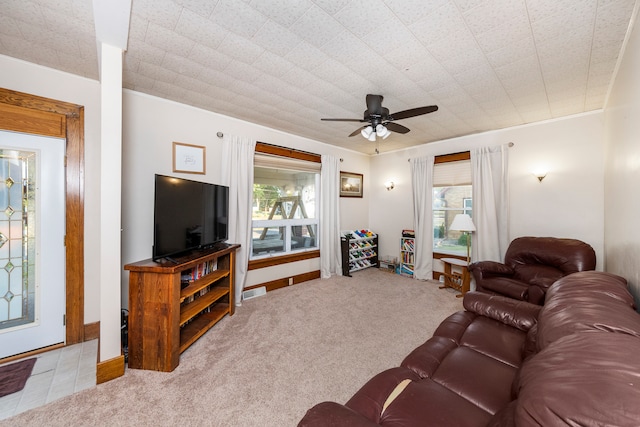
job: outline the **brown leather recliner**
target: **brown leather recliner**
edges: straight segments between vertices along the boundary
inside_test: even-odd
[[[482,261],[470,264],[469,269],[475,280],[477,291],[497,295],[502,295],[540,305],[544,304],[545,294],[548,288],[557,280],[572,273],[589,270],[594,270],[596,265],[596,257],[594,249],[587,243],[574,239],[547,237],[519,237],[512,241],[505,255],[504,264],[492,261]]]

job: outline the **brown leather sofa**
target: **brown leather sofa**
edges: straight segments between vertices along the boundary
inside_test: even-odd
[[[493,426],[518,426],[595,425],[640,426],[640,317],[623,278],[603,272],[589,271],[572,274],[562,278],[549,288],[544,307],[500,296],[471,292],[465,295],[463,311],[454,314],[444,320],[430,339],[410,353],[398,367],[387,370],[373,377],[344,405],[333,402],[323,402],[311,408],[299,423],[299,427],[332,426]]]
[[[505,262],[482,261],[470,264],[469,269],[475,280],[477,291],[498,295],[502,295],[536,304],[542,304],[547,289],[557,280],[569,274],[581,271],[594,270],[596,265],[596,255],[592,247],[587,243],[574,239],[547,237],[526,237],[515,238],[510,244],[505,254]]]

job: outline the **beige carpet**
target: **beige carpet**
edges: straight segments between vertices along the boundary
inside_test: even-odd
[[[0,426],[128,426],[132,425],[175,426],[271,426],[276,427],[295,426],[309,407],[326,399],[345,403],[370,377],[383,370],[398,365],[411,350],[429,338],[441,319],[462,308],[462,303],[452,290],[439,290],[437,282],[422,282],[374,269],[367,269],[346,277],[312,281],[275,291],[245,302],[233,316],[224,319],[183,354],[178,368],[172,374],[128,369],[122,377],[0,422]]]

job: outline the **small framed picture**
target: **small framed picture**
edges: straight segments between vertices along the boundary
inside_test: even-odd
[[[363,174],[344,172],[340,171],[340,197],[356,197],[363,198]]]
[[[173,142],[173,172],[199,174],[206,174],[206,147],[176,142]]]

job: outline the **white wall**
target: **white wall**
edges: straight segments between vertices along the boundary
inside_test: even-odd
[[[605,111],[606,168],[605,173],[605,242],[606,270],[627,278],[637,303],[640,307],[640,229],[635,226],[640,210],[640,193],[638,189],[640,182],[640,80],[640,29],[636,23],[628,41]]]
[[[604,247],[603,224],[604,220],[603,157],[603,112],[599,111],[570,117],[457,138],[372,157],[371,173],[375,178],[374,186],[376,190],[371,199],[370,216],[372,229],[380,234],[382,255],[398,256],[400,232],[404,228],[413,229],[412,196],[409,158],[462,152],[477,147],[498,145],[513,142],[514,146],[509,149],[510,202],[510,239],[525,235],[576,238],[587,242],[595,249],[598,261],[597,269],[602,269],[604,264]],[[544,166],[550,172],[541,184],[531,173],[540,166]],[[395,190],[387,191],[383,185],[386,180],[393,180],[396,184]]]
[[[0,86],[12,90],[84,106],[85,156],[84,180],[85,184],[85,246],[84,250],[85,266],[85,324],[100,321],[100,231],[99,227],[100,209],[100,88],[99,82],[15,59],[0,54]],[[119,311],[113,315],[119,317]]]
[[[318,154],[329,154],[343,159],[341,166],[343,170],[361,173],[369,177],[369,156],[271,129],[211,112],[131,91],[125,90],[123,100],[123,160],[122,259],[124,264],[150,258],[153,240],[152,232],[153,212],[153,184],[154,174],[158,173],[221,184],[220,168],[222,140],[215,135],[219,131],[229,135],[247,136],[261,142],[293,148]],[[172,141],[206,146],[207,175],[176,174],[172,172]],[[247,286],[319,269],[319,258],[285,265],[250,271],[247,277]],[[369,220],[369,205],[368,182],[365,178],[365,191],[363,199],[341,199],[342,206],[341,227],[367,227]],[[127,305],[128,275],[123,270],[123,305]]]

